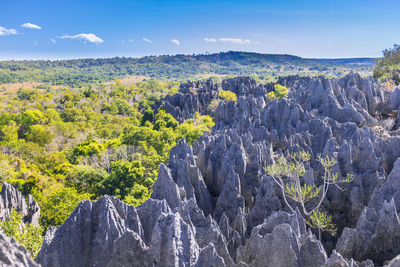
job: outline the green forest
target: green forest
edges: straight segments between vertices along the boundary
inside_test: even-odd
[[[159,163],[167,163],[170,149],[183,137],[191,144],[205,132],[210,130],[214,124],[212,117],[195,114],[194,118],[179,123],[169,114],[164,111],[161,100],[165,95],[177,93],[179,83],[150,80],[125,85],[118,81],[108,85],[103,84],[76,90],[54,87],[28,89],[21,86],[17,91],[7,91],[1,93],[0,138],[0,179],[13,185],[25,195],[32,194],[41,207],[40,223],[44,232],[49,226],[60,226],[83,198],[94,200],[105,194],[116,196],[128,203],[137,206],[150,197],[152,186],[157,176]],[[14,219],[19,217],[15,214]]]
[[[376,60],[369,58],[339,59],[308,59],[290,55],[263,54],[244,52],[231,52],[201,55],[148,56],[141,58],[121,58],[61,60],[52,61],[48,60],[28,61],[0,61],[0,84],[20,82],[42,82],[55,85],[67,85],[73,87],[80,87],[91,84],[111,81],[133,75],[166,80],[174,80],[197,79],[209,74],[220,75],[250,75],[262,80],[272,77],[297,74],[304,75],[321,74],[334,77],[342,76],[352,71],[370,75]]]

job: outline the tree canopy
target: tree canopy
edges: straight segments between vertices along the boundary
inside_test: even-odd
[[[377,60],[377,63],[373,71],[374,78],[379,79],[386,79],[393,82],[396,85],[400,85],[400,45],[395,44],[393,48],[385,49],[383,52],[383,58]]]
[[[170,151],[180,139],[184,138],[192,145],[205,131],[210,131],[214,124],[211,116],[203,116],[197,113],[191,118],[179,124],[172,115],[166,113],[160,101],[163,97],[177,92],[180,83],[151,80],[124,85],[120,80],[109,84],[95,85],[79,89],[63,88],[52,86],[42,89],[36,87],[29,89],[23,87],[0,96],[0,181],[6,181],[12,184],[25,195],[32,194],[41,207],[41,224],[46,230],[50,225],[60,226],[83,199],[94,200],[105,194],[114,195],[130,204],[139,205],[149,198],[154,181],[156,180],[160,163],[167,163]]]

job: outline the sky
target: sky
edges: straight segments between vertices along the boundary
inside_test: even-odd
[[[43,59],[62,59],[96,57],[140,57],[150,55],[196,54],[230,51],[243,51],[280,54],[290,54],[310,58],[380,57],[383,49],[392,47],[396,43],[400,43],[400,21],[399,16],[400,0],[239,0],[195,0],[191,1],[147,0],[8,0],[0,0],[0,60]]]

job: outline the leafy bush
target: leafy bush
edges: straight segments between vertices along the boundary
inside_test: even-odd
[[[41,210],[41,222],[42,226],[46,229],[50,226],[55,226],[57,227],[64,223],[67,218],[81,201],[84,199],[90,199],[91,195],[87,193],[79,194],[75,188],[70,187],[66,187],[63,185],[55,184],[45,189],[42,193],[35,190],[33,193],[33,195],[40,205],[42,209]]]
[[[45,126],[39,125],[32,125],[29,130],[26,134],[26,140],[32,142],[33,142],[41,146],[43,146],[51,142],[53,138],[52,134],[53,133],[44,127]]]
[[[87,140],[75,146],[72,150],[71,163],[77,163],[78,158],[81,157],[85,157],[95,155],[99,155],[102,150],[104,150],[104,146],[97,141],[95,140]]]
[[[180,125],[179,126],[179,130],[182,137],[184,137],[189,144],[193,145],[195,141],[199,139],[204,132],[208,132],[214,125],[214,123],[211,117],[206,115],[205,116],[201,116],[198,112],[196,112],[193,119],[191,119],[187,120]]]
[[[396,85],[400,85],[400,45],[394,45],[394,48],[390,49],[385,49],[383,52],[383,58],[377,60],[377,63],[373,71],[373,77],[376,79],[387,79],[394,82]]]
[[[14,237],[17,242],[25,247],[30,254],[32,258],[35,258],[41,247],[43,241],[43,237],[42,235],[43,229],[41,226],[37,226],[32,224],[25,224],[23,221],[23,215],[19,213],[13,209],[9,218],[5,219],[4,221],[0,222],[0,228],[3,233],[10,237]]]
[[[231,91],[223,90],[222,89],[219,93],[218,97],[222,100],[225,101],[237,101],[237,97],[235,93]]]
[[[111,162],[111,171],[109,176],[102,181],[102,185],[101,194],[105,194],[112,195],[119,197],[120,199],[124,199],[135,184],[143,184],[144,180],[144,168],[140,161],[128,161],[121,160],[117,161]]]
[[[126,196],[124,199],[124,201],[128,204],[136,206],[138,206],[145,202],[150,196],[150,191],[147,187],[142,185],[138,183],[136,183],[132,189]]]
[[[287,96],[289,92],[288,88],[285,87],[279,84],[275,84],[274,87],[274,91],[267,93],[267,99],[270,101],[276,98],[280,99],[279,100]]]

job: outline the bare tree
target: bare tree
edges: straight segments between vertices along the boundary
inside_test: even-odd
[[[319,235],[319,239],[321,239],[321,231],[326,231],[333,235],[336,235],[336,227],[332,222],[332,217],[326,212],[319,211],[330,187],[335,185],[339,190],[344,191],[340,184],[345,183],[349,183],[353,181],[353,175],[347,174],[346,178],[341,178],[338,173],[332,170],[333,166],[337,163],[335,159],[328,156],[324,157],[318,156],[317,159],[324,169],[324,174],[320,177],[323,181],[322,186],[317,186],[315,183],[311,184],[302,183],[301,178],[305,175],[306,171],[304,163],[310,161],[310,154],[306,152],[287,154],[288,157],[280,156],[274,164],[264,166],[267,173],[281,189],[283,197],[285,203],[294,214],[296,208],[290,204],[288,198],[296,202],[304,215],[308,218],[307,223],[310,227],[318,229]],[[306,204],[312,200],[316,200],[312,206]]]

